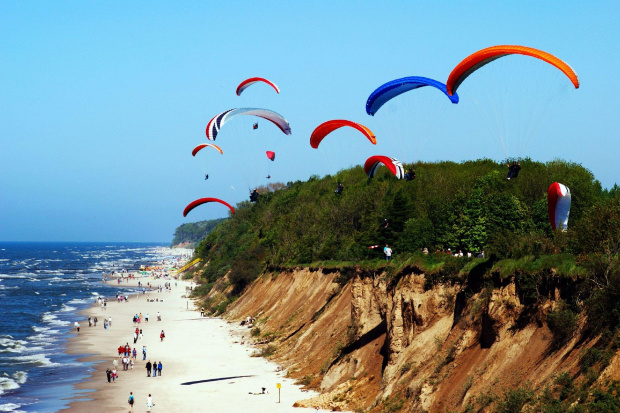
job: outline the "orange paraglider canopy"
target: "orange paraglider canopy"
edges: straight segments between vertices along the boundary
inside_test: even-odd
[[[221,154],[223,154],[223,153],[222,149],[218,146],[214,144],[199,144],[193,149],[192,154],[194,156],[201,150],[206,147],[211,147],[215,149]]]
[[[556,57],[548,53],[534,48],[515,45],[499,45],[480,50],[468,56],[455,67],[450,74],[446,83],[447,91],[450,96],[455,94],[461,83],[472,73],[483,66],[503,56],[514,54],[518,54],[533,57],[544,61],[554,66],[563,72],[571,81],[575,88],[579,88],[579,81],[577,75],[568,64]]]
[[[365,126],[348,120],[330,120],[319,125],[312,133],[310,139],[310,145],[316,149],[324,138],[333,131],[342,127],[347,126],[354,128],[360,131],[372,144],[376,144],[376,140],[375,136],[371,130]]]

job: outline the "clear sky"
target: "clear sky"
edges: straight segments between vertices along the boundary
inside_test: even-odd
[[[340,166],[336,157],[309,148],[311,130],[328,119],[345,118],[375,127],[378,140],[388,141],[380,121],[365,114],[366,97],[382,83],[403,76],[426,76],[445,82],[452,68],[471,52],[496,44],[520,44],[545,50],[568,62],[580,76],[581,88],[567,92],[545,112],[546,119],[522,155],[544,162],[558,157],[585,165],[607,188],[620,181],[618,117],[620,107],[614,85],[620,69],[620,4],[616,1],[563,1],[468,2],[308,1],[253,2],[160,2],[2,1],[0,9],[0,240],[85,241],[170,241],[175,228],[182,223],[225,216],[228,210],[218,205],[203,206],[183,219],[182,210],[193,199],[209,196],[220,197],[233,204],[247,198],[248,190],[264,172],[264,158],[254,161],[244,140],[261,136],[274,141],[277,157],[272,166],[272,181],[291,181],[334,172]],[[437,125],[437,135],[424,143],[424,152],[402,161],[433,160],[503,159],[505,154],[482,125],[480,112],[468,97],[485,76],[472,77],[458,89],[462,101],[425,125]],[[281,113],[291,123],[292,136],[284,136],[273,126],[261,121],[255,136],[248,121],[231,122],[218,138],[225,155],[201,153],[193,159],[191,148],[206,140],[204,130],[209,118],[227,109],[244,106],[265,107]],[[279,84],[281,95],[259,84],[237,97],[234,89],[244,78],[262,75]],[[341,132],[343,143],[354,132]]]

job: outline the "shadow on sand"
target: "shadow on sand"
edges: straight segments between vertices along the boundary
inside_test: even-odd
[[[203,383],[219,381],[233,379],[241,378],[254,377],[254,375],[246,375],[242,376],[234,376],[217,378],[201,380],[186,382],[180,384],[182,385],[191,385]]]

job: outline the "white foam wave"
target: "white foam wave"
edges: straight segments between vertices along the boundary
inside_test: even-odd
[[[0,274],[0,279],[25,279],[28,277],[23,273],[19,273],[21,274]]]
[[[0,352],[15,352],[20,353],[26,350],[25,343],[26,345],[26,341],[15,339],[9,335],[2,335],[0,338]]]
[[[6,390],[12,390],[16,389],[20,387],[18,383],[14,380],[9,377],[0,377],[0,394],[1,394]]]
[[[89,303],[93,300],[89,299],[76,299],[69,300],[67,304],[84,304]]]
[[[60,310],[58,311],[63,312],[68,312],[76,310],[77,308],[63,303],[63,304]]]
[[[21,405],[13,403],[8,403],[4,404],[0,404],[0,412],[6,412],[21,413],[22,411],[15,410],[22,406]],[[0,394],[1,396],[2,392],[0,389]]]
[[[28,355],[16,357],[12,358],[13,364],[27,364],[36,365],[44,367],[50,367],[59,366],[62,364],[52,362],[48,357],[43,354],[36,354],[32,355]]]
[[[48,313],[45,313],[42,317],[42,321],[49,324],[57,326],[67,326],[71,324],[69,321],[59,320],[56,315]]]

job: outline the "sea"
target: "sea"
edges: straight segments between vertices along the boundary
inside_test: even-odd
[[[83,380],[94,370],[91,363],[78,361],[86,355],[66,354],[68,339],[73,335],[72,326],[76,320],[84,327],[84,322],[77,312],[92,306],[98,296],[115,297],[117,292],[132,292],[131,287],[120,288],[102,283],[104,276],[123,270],[138,270],[141,265],[148,266],[187,257],[188,250],[172,249],[161,243],[70,243],[48,242],[0,242],[0,412],[56,412],[68,407],[71,398],[80,395],[82,391],[76,389],[75,385]]]

